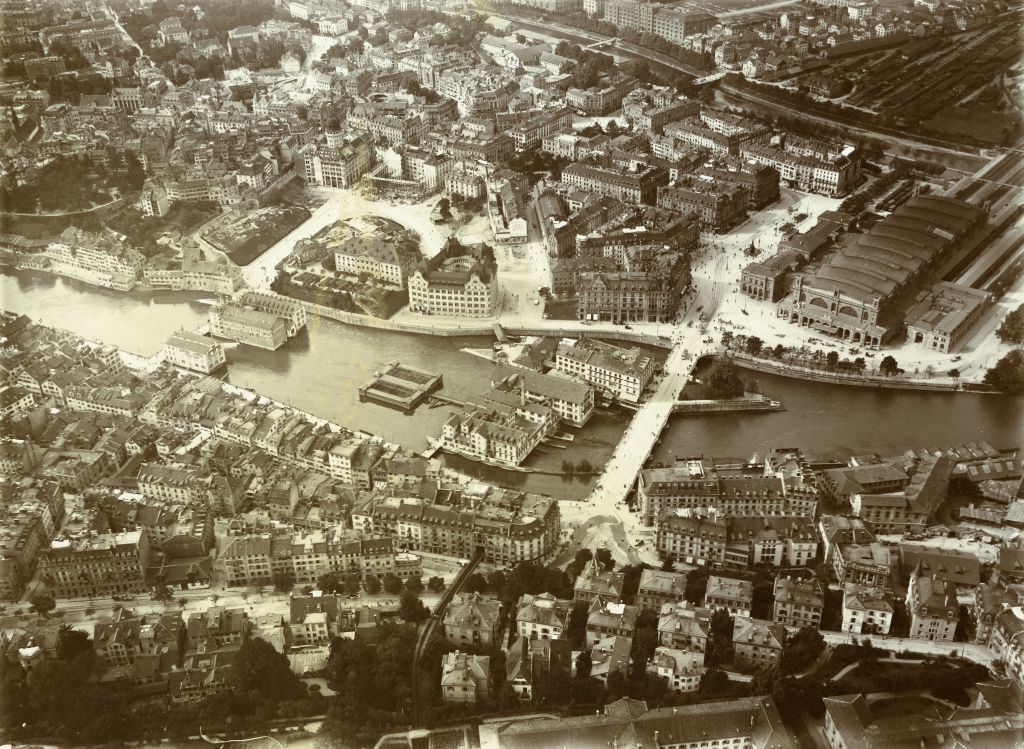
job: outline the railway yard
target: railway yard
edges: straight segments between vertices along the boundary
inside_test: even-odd
[[[846,106],[877,115],[887,124],[903,127],[917,126],[941,135],[969,135],[989,142],[1005,144],[1012,138],[1011,132],[1020,125],[1022,103],[1018,95],[1019,88],[1007,84],[1006,76],[1012,81],[1022,72],[1011,67],[1020,58],[1021,46],[1017,22],[995,24],[945,40],[926,38],[885,51],[838,60],[831,68],[829,75],[847,78],[854,85],[851,92],[837,101]]]

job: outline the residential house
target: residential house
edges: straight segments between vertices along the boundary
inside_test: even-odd
[[[859,545],[869,544],[875,542],[876,538],[861,518],[835,515],[822,515],[819,520],[818,527],[823,547],[823,559],[826,564],[833,562],[833,556],[838,546],[850,544]]]
[[[852,544],[839,546],[833,556],[833,568],[839,583],[855,583],[874,587],[889,588],[892,572],[890,548],[880,543],[874,542],[869,544]]]
[[[452,644],[461,647],[466,644],[491,646],[497,642],[499,636],[500,610],[500,602],[495,599],[486,598],[477,593],[457,596],[449,606],[443,622],[445,637]]]
[[[782,625],[764,620],[750,618],[744,615],[735,616],[733,639],[733,645],[736,662],[748,667],[759,668],[776,668],[780,663],[785,643],[786,632]]]
[[[952,642],[959,619],[959,606],[953,584],[935,576],[920,575],[916,569],[911,575],[906,598],[907,610],[911,617],[910,637],[914,638]]]
[[[532,639],[525,637],[519,637],[508,651],[506,663],[506,680],[520,700],[527,701],[533,698],[535,689],[543,689],[549,680],[558,681],[559,675],[568,676],[573,666],[572,652],[568,641],[563,639]]]
[[[670,691],[678,693],[695,692],[699,687],[704,670],[704,652],[677,649],[659,645],[647,667],[647,673],[655,675],[665,680]]]
[[[733,616],[749,617],[752,603],[752,583],[747,580],[716,575],[710,575],[708,581],[704,603],[705,607],[711,609],[725,609]]]
[[[644,569],[641,575],[638,591],[634,598],[634,603],[643,611],[660,612],[666,603],[672,604],[681,602],[685,600],[686,583],[687,578],[686,574],[653,569]]]
[[[556,599],[551,593],[543,593],[536,596],[525,594],[519,600],[516,617],[517,629],[519,636],[527,639],[556,640],[561,638],[568,623],[572,602],[568,600]]]
[[[697,611],[689,604],[684,602],[675,604],[669,603],[663,604],[658,621],[658,642],[662,646],[678,650],[705,652],[710,630],[708,621],[697,616]]]
[[[473,704],[488,697],[489,691],[490,657],[470,654],[455,651],[446,654],[442,660],[441,688],[443,701],[447,704]]]
[[[610,675],[617,671],[624,677],[628,676],[632,643],[631,636],[611,635],[589,642],[591,659],[591,676],[606,683]]]
[[[844,586],[841,623],[842,631],[860,634],[888,634],[892,625],[893,609],[882,589],[850,583]]]
[[[1016,606],[1004,610],[996,616],[990,640],[989,646],[996,658],[1001,659],[1006,665],[1006,674],[1016,685],[1020,689],[1024,689],[1024,607]]]
[[[711,565],[720,564],[725,561],[727,530],[725,519],[719,519],[716,508],[710,508],[705,511],[685,508],[672,512],[665,512],[658,521],[656,538],[657,550],[662,557],[691,564]]]
[[[594,557],[575,581],[574,590],[574,602],[581,603],[589,603],[596,598],[600,598],[606,601],[620,601],[624,584],[624,574],[610,571],[602,571],[599,562]]]
[[[608,637],[632,637],[639,611],[638,607],[622,603],[606,602],[599,598],[591,600],[586,627],[586,643],[591,646]]]
[[[774,585],[774,622],[793,627],[811,626],[817,629],[820,625],[824,604],[824,594],[821,586],[816,577],[801,579],[781,575],[776,578]]]

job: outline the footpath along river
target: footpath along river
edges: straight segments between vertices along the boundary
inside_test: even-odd
[[[912,448],[985,440],[997,447],[1019,446],[1024,429],[1024,398],[962,394],[876,390],[837,386],[750,372],[746,379],[756,380],[761,391],[786,405],[786,412],[673,418],[653,456],[660,461],[699,455],[745,458],[775,446],[799,446],[814,459],[868,452],[890,455]],[[410,415],[359,400],[357,388],[385,364],[395,360],[444,374],[444,392],[454,398],[470,398],[487,387],[492,365],[484,359],[460,352],[465,346],[488,348],[489,339],[432,337],[369,330],[311,317],[309,333],[275,352],[237,345],[228,346],[229,381],[354,429],[363,430],[418,450],[426,447],[425,436],[436,435],[451,410],[424,406]],[[183,327],[193,329],[205,322],[208,307],[197,300],[208,295],[176,293],[120,294],[43,274],[5,271],[0,276],[0,306],[51,325],[146,356],[156,353],[170,334]],[[569,449],[543,448],[529,458],[525,466],[558,473],[563,459],[600,466],[607,460],[627,424],[624,416],[598,415],[580,431]],[[570,500],[586,495],[590,481],[546,474],[509,472],[447,456],[447,464],[494,482]]]

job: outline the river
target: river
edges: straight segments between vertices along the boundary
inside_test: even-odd
[[[389,362],[398,360],[415,367],[444,374],[444,394],[460,400],[472,399],[488,387],[493,365],[485,359],[460,351],[464,347],[489,348],[494,339],[431,337],[361,328],[311,316],[308,334],[295,338],[276,352],[228,343],[227,350],[229,381],[347,427],[378,435],[389,441],[418,450],[427,448],[426,436],[436,436],[452,410],[448,407],[430,408],[424,405],[411,414],[359,400],[358,387]],[[211,294],[167,292],[125,295],[42,273],[2,271],[0,275],[0,305],[49,325],[67,329],[87,338],[115,345],[124,350],[149,357],[159,351],[167,337],[182,327],[193,329],[204,323],[209,307],[197,301]],[[577,439],[566,449],[543,446],[530,455],[523,467],[559,474],[563,459],[600,465],[610,457],[627,424],[626,417],[599,413],[581,430],[574,430]],[[571,499],[585,497],[591,480],[566,479],[559,475],[506,471],[446,454],[446,464],[486,480],[521,489]]]
[[[776,446],[798,446],[813,458],[841,457],[868,452],[891,455],[913,448],[985,440],[997,447],[1019,446],[1024,426],[1024,398],[855,388],[808,382],[760,373],[748,373],[765,395],[784,402],[786,412],[673,418],[654,454],[656,462],[697,455],[745,458]],[[422,407],[411,415],[359,400],[357,388],[384,364],[396,360],[444,375],[444,393],[458,399],[469,399],[486,388],[492,366],[487,360],[461,352],[464,347],[488,348],[490,339],[430,337],[365,329],[312,317],[308,333],[275,352],[237,345],[228,347],[229,380],[345,426],[379,435],[390,441],[419,450],[426,447],[426,436],[438,434],[451,409]],[[46,274],[4,271],[0,276],[0,302],[6,308],[147,357],[158,351],[167,337],[180,327],[195,328],[205,321],[208,306],[196,301],[205,294],[167,293],[128,295],[99,289]],[[569,449],[542,447],[531,456],[524,466],[558,474],[563,460],[603,465],[625,429],[626,417],[599,413],[580,431]],[[505,471],[447,455],[446,463],[489,481],[573,500],[586,494],[591,481],[546,474]]]

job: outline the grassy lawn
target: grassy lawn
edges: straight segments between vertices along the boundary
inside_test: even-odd
[[[921,714],[933,708],[945,719],[951,712],[950,708],[942,703],[924,696],[908,695],[897,698],[887,698],[879,700],[870,704],[871,712],[878,718],[887,718]]]

